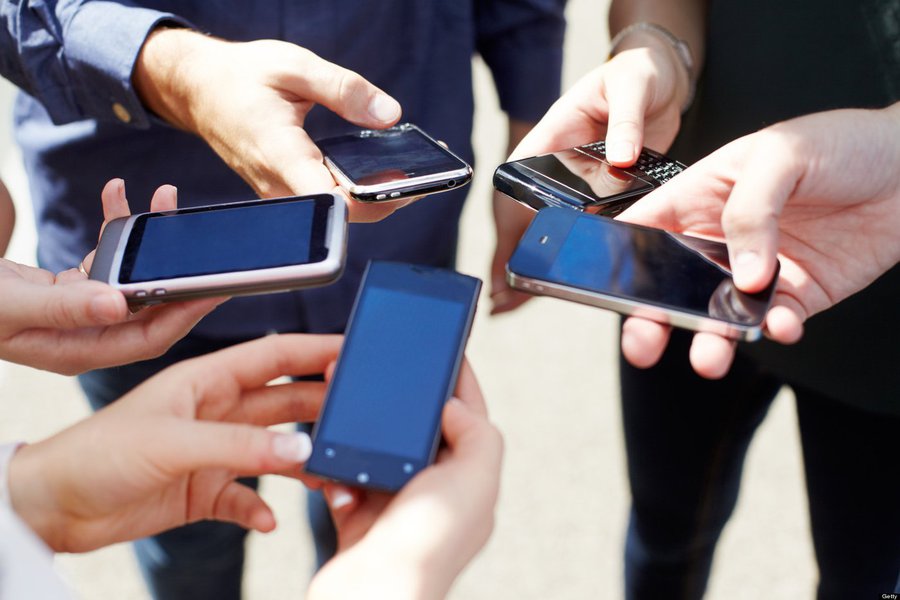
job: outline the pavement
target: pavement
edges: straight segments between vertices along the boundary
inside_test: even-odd
[[[493,418],[506,437],[506,455],[495,531],[486,548],[460,577],[449,598],[461,600],[618,598],[622,596],[622,548],[629,504],[618,394],[617,364],[618,319],[609,312],[550,299],[535,299],[511,314],[491,318],[486,288],[467,351],[480,380]],[[737,509],[720,542],[707,598],[737,600],[813,598],[817,575],[812,552],[795,409],[789,390],[779,396],[750,448]],[[262,493],[277,515],[279,526],[275,533],[249,535],[244,597],[259,600],[301,598],[312,569],[313,557],[303,510],[303,494],[296,482],[270,478],[263,480]],[[0,362],[0,440],[40,440],[89,414],[74,379]],[[493,167],[504,159],[505,122],[484,65],[476,59],[476,173],[462,222],[459,270],[488,280],[493,246],[490,179]],[[122,544],[87,554],[58,556],[56,563],[81,598],[95,600],[148,599],[128,545]],[[606,1],[570,0],[564,87],[604,60],[606,53]],[[9,258],[34,264],[34,232],[24,175],[5,120],[0,128],[0,173],[16,197],[19,219]],[[11,91],[7,83],[0,91],[0,111],[8,115]]]

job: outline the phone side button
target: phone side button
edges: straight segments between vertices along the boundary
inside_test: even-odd
[[[164,296],[167,292],[166,290],[162,288],[157,288],[159,289],[154,289],[152,293],[154,297],[155,296]]]
[[[390,195],[391,198],[397,198],[401,196],[400,192],[392,192]]]
[[[387,198],[386,194],[379,194],[376,196],[376,200],[383,200]]]
[[[135,291],[134,297],[139,298],[143,298],[147,297],[148,293],[148,292],[144,290],[140,290],[136,292]]]

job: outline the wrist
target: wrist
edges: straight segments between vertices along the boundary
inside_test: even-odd
[[[48,482],[50,478],[46,469],[42,469],[35,454],[36,446],[20,446],[9,461],[7,475],[9,505],[22,521],[49,547],[55,551],[61,550],[64,528],[57,517],[58,512],[54,509]]]
[[[210,44],[225,43],[189,29],[172,27],[159,27],[151,32],[147,37],[136,62],[132,77],[135,90],[145,107],[170,124],[184,130],[195,132],[193,110],[199,89],[193,76],[194,58]]]
[[[665,56],[675,78],[675,95],[683,114],[690,106],[695,96],[697,75],[694,55],[686,41],[678,38],[664,27],[656,24],[642,21],[632,24],[618,32],[611,41],[609,54],[610,58],[626,50],[645,48],[658,51],[660,55]]]

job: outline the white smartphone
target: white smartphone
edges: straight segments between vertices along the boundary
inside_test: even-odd
[[[539,211],[521,240],[507,266],[507,279],[512,287],[529,293],[566,299],[697,331],[706,331],[734,339],[752,341],[761,337],[763,323],[774,293],[776,276],[766,290],[755,294],[744,293],[735,287],[730,271],[727,248],[723,243],[631,224],[566,208],[546,207]]]
[[[336,280],[342,273],[346,255],[347,211],[345,202],[338,194],[328,194],[250,201],[138,214],[111,221],[103,230],[89,277],[122,290],[129,304],[138,305],[202,297],[260,294],[323,285]]]
[[[406,123],[383,130],[364,130],[349,134],[317,140],[316,143],[324,155],[324,161],[338,183],[352,198],[364,202],[383,202],[447,191],[467,184],[472,176],[472,169],[468,164],[414,125]]]

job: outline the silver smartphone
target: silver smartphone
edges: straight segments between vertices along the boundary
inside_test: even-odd
[[[723,243],[631,224],[566,208],[546,207],[539,211],[521,240],[507,266],[507,279],[512,287],[529,293],[566,299],[697,331],[704,331],[739,340],[752,341],[761,337],[763,323],[774,293],[776,277],[766,290],[755,294],[744,293],[735,287],[730,271],[727,248]]]
[[[111,221],[103,231],[89,277],[122,290],[129,304],[138,305],[211,296],[251,295],[324,285],[337,279],[342,272],[346,257],[347,213],[346,204],[339,194],[328,194],[250,201],[138,214]]]
[[[352,198],[364,202],[384,202],[445,191],[466,185],[472,178],[472,169],[468,164],[413,124],[405,123],[383,130],[364,130],[349,134],[317,140],[316,144],[323,153],[325,163],[338,183]]]

